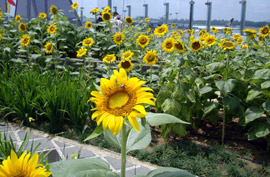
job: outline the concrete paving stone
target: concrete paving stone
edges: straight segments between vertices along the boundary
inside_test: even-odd
[[[28,136],[31,134],[31,135],[29,139],[29,140],[33,139],[44,138],[42,136],[34,134],[33,132],[32,135],[31,132],[27,132],[22,130],[18,132],[18,133],[20,140],[22,140],[23,141],[27,133],[27,137]]]
[[[110,163],[115,170],[119,170],[121,167],[121,159],[116,158],[109,156],[105,156],[104,158]],[[134,166],[136,165],[128,162],[126,163],[126,167],[129,167]]]
[[[66,143],[65,143],[58,141],[54,140],[54,142],[61,148],[65,148],[63,147],[67,148],[73,145]]]
[[[27,149],[30,150],[32,142],[33,142],[33,148],[34,148],[39,144],[37,143],[41,143],[39,147],[38,146],[37,151],[50,149],[54,149],[55,148],[52,143],[51,143],[49,139],[47,139],[43,138],[45,139],[31,140],[29,141],[27,145]]]
[[[2,132],[1,133],[1,138],[3,139],[5,133],[7,140],[11,139],[8,137],[11,137],[14,143],[15,140],[16,142],[15,134],[14,136],[13,132],[4,132],[6,133]]]
[[[56,161],[60,161],[61,159],[61,158],[58,153],[54,148],[53,150],[43,151],[38,153],[41,154],[39,153],[47,154],[47,159],[49,163],[56,162]]]
[[[78,155],[80,152],[80,159],[85,158],[94,157],[95,155],[92,151],[82,148],[82,150],[80,147],[76,146],[75,147],[65,148],[63,152],[62,150],[63,153],[67,160],[68,159],[72,159],[71,155],[76,154]],[[79,150],[81,149],[81,151]]]
[[[0,132],[6,132],[11,131],[13,130],[9,127],[5,125],[0,125]]]
[[[126,177],[132,177],[136,175],[146,175],[151,171],[153,171],[148,168],[141,166],[142,167],[131,169],[126,171]]]

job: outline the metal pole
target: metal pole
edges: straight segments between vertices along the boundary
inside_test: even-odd
[[[112,7],[112,0],[108,0],[108,5],[111,9]]]
[[[149,17],[148,16],[148,4],[143,4],[143,5],[145,8],[145,18]]]
[[[240,32],[241,35],[243,35],[243,31],[245,27],[245,21],[246,11],[246,7],[247,1],[245,0],[243,0],[238,3],[242,4],[241,17]]]
[[[131,5],[127,5],[128,11],[128,16],[131,17]]]
[[[207,17],[206,26],[208,33],[210,31],[211,21],[211,16],[212,6],[212,2],[206,2],[205,5],[207,5]]]
[[[168,3],[164,3],[165,9],[165,24],[168,24],[169,16],[169,3],[167,2]]]
[[[190,2],[190,12],[189,25],[189,29],[192,29],[193,27],[193,16],[194,6],[195,2],[192,0]]]
[[[84,7],[81,7],[81,15],[80,19],[81,17],[81,21],[83,24],[83,13]]]
[[[114,8],[114,12],[117,12],[117,6],[112,7]]]
[[[27,20],[30,21],[31,11],[31,0],[27,0]]]

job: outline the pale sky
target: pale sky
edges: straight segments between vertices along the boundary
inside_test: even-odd
[[[176,12],[178,12],[177,19],[189,19],[189,4],[190,0],[112,0],[112,6],[117,6],[117,10],[120,15],[122,14],[123,4],[125,9],[127,5],[131,5],[131,15],[133,18],[139,16],[144,16],[144,9],[143,4],[145,3],[149,5],[148,13],[150,18],[157,18],[161,17],[165,15],[165,8],[164,3],[167,2],[169,3],[169,10],[171,15],[170,18],[175,19],[176,17]],[[238,2],[241,0],[210,0],[212,3],[212,19],[220,19],[229,20],[233,18],[236,20],[240,20],[241,10],[241,4]],[[246,20],[259,21],[270,21],[270,0],[247,0],[247,5]],[[80,5],[83,5],[85,9],[84,14],[85,16],[90,17],[91,15],[89,14],[90,10],[96,7],[104,7],[108,5],[108,0],[72,0],[73,2],[77,1]],[[194,13],[194,20],[206,20],[206,11],[207,9],[205,3],[208,0],[195,0]]]

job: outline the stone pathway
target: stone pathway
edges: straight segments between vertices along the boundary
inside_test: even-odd
[[[21,145],[26,134],[32,133],[30,137],[29,142],[26,147],[30,150],[32,142],[34,147],[40,143],[40,145],[37,149],[37,152],[43,152],[41,151],[49,152],[48,157],[48,162],[53,162],[61,160],[72,159],[71,155],[76,154],[76,155],[80,154],[78,158],[100,158],[109,163],[111,170],[115,172],[120,173],[120,169],[121,163],[120,158],[120,154],[108,150],[93,146],[89,145],[81,144],[75,141],[61,137],[57,136],[51,136],[43,132],[28,128],[24,127],[20,127],[16,124],[0,122],[0,131],[3,137],[5,131],[7,136],[12,138],[14,143],[18,147]],[[131,177],[135,175],[135,174],[140,175],[145,175],[150,171],[159,167],[148,163],[142,162],[132,157],[127,157],[127,161],[126,176]]]

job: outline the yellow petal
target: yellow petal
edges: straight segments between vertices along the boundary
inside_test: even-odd
[[[136,105],[135,107],[134,105],[134,109],[140,112],[140,113],[144,115],[144,118],[147,114],[145,110],[144,106],[140,105]]]
[[[128,119],[133,128],[139,133],[140,133],[140,130],[139,125],[136,119],[136,117],[128,116]]]

